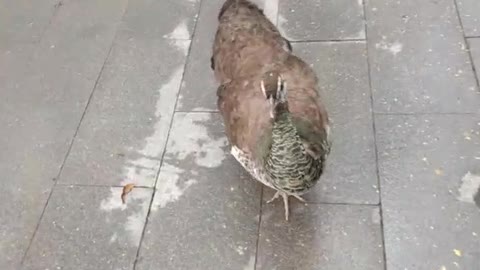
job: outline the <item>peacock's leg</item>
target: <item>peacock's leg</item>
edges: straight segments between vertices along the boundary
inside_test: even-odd
[[[286,220],[288,220],[289,214],[289,209],[288,196],[292,196],[296,198],[301,201],[301,202],[306,203],[305,199],[296,194],[288,194],[284,192],[278,191],[277,190],[273,197],[269,200],[268,199],[267,204],[272,202],[280,196],[282,196],[284,203],[285,210],[285,214]]]
[[[288,196],[286,193],[281,193],[282,197],[283,197],[285,212],[285,218],[288,222],[289,213],[289,209]]]

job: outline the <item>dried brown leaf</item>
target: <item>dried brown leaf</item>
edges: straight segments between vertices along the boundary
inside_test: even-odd
[[[135,186],[135,184],[131,183],[126,185],[123,188],[122,194],[121,195],[122,203],[125,204],[126,202],[126,195],[132,191]]]

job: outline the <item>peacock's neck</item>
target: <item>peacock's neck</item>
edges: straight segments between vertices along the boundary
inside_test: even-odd
[[[289,154],[298,155],[304,152],[303,145],[297,131],[296,127],[293,122],[290,112],[286,111],[283,111],[276,114],[274,119],[272,133],[272,145],[271,152],[281,154]]]
[[[286,191],[294,193],[302,192],[308,189],[319,177],[321,173],[321,164],[310,156],[305,149],[303,142],[298,134],[297,129],[288,110],[276,113],[274,120],[272,134],[272,138],[270,152],[266,155],[265,166],[266,172],[270,178],[273,185]]]

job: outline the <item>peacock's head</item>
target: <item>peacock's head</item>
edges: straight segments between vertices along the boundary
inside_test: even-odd
[[[276,72],[268,72],[264,74],[264,75],[260,83],[263,94],[270,105],[270,115],[272,119],[279,113],[288,110],[287,97],[287,85],[280,74]]]

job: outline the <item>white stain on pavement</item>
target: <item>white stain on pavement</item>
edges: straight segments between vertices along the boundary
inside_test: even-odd
[[[196,166],[206,168],[214,168],[221,165],[226,156],[223,148],[227,145],[227,141],[225,137],[215,139],[209,136],[206,124],[211,120],[211,114],[207,113],[194,113],[192,114],[177,114],[174,120],[167,148],[167,157],[175,159],[177,161],[192,158]],[[152,210],[157,210],[164,207],[169,203],[176,201],[182,196],[187,189],[198,182],[194,177],[199,174],[195,170],[190,169],[187,174],[183,169],[173,165],[166,160],[162,167],[157,184],[157,188],[153,203]]]
[[[182,52],[183,52],[184,56],[187,56],[190,46],[191,42],[190,40],[172,40],[174,46]]]
[[[158,98],[156,104],[155,116],[157,120],[154,125],[152,134],[146,138],[144,147],[137,152],[144,157],[139,158],[139,159],[127,161],[127,165],[124,169],[125,179],[122,184],[132,183],[143,186],[150,186],[154,183],[159,164],[158,160],[162,155],[167,139],[167,132],[170,126],[171,120],[171,116],[174,110],[175,102],[171,102],[176,99],[180,86],[183,74],[183,67],[180,67],[175,70],[166,83],[161,86],[158,91]]]
[[[207,128],[205,124],[211,120],[211,114],[207,113],[196,113],[194,114],[178,114],[175,118],[175,122],[171,132],[171,139],[168,144],[168,150],[169,154],[175,155],[177,159],[184,159],[188,156],[193,156],[197,165],[203,167],[212,168],[220,166],[225,158],[225,153],[222,148],[227,145],[227,141],[225,137],[214,139],[209,136]]]
[[[183,52],[184,55],[187,56],[190,45],[191,44],[190,35],[187,24],[187,20],[183,20],[175,27],[173,31],[168,34],[164,35],[164,38],[166,38],[170,40],[170,44],[174,47],[176,47],[179,51]]]
[[[109,216],[110,213],[115,214],[118,212],[127,212],[127,220],[124,224],[124,229],[128,234],[131,244],[137,246],[140,240],[149,206],[151,195],[151,191],[147,189],[135,189],[127,196],[127,204],[123,204],[120,198],[122,192],[122,188],[110,188],[111,196],[101,201],[100,209],[108,213],[106,219],[107,223],[112,221]],[[116,241],[119,237],[118,232],[113,232],[110,242]]]
[[[164,132],[169,128],[171,120],[171,113],[174,111],[175,103],[180,86],[183,74],[183,67],[180,67],[175,70],[166,83],[161,86],[158,91],[158,97],[155,108],[156,108],[155,115],[158,121],[154,124],[154,133],[150,136],[146,138],[146,144],[143,149],[139,151],[142,155],[153,157],[158,157],[162,153],[166,142],[167,132]]]
[[[152,194],[152,189],[137,188],[140,186],[153,186],[156,179],[156,175],[160,165],[160,159],[163,153],[166,143],[168,131],[171,123],[175,105],[175,101],[180,90],[180,86],[183,75],[184,65],[183,63],[178,67],[173,69],[171,75],[165,78],[165,82],[158,87],[154,114],[151,119],[153,123],[152,133],[144,139],[145,141],[143,147],[135,151],[132,156],[140,156],[137,158],[126,160],[123,170],[123,177],[121,184],[133,183],[136,187],[127,196],[126,204],[122,203],[121,196],[122,188],[112,188],[109,196],[101,202],[100,209],[106,212],[106,223],[112,222],[113,218],[111,215],[126,215],[125,219],[120,221],[123,222],[124,229],[131,240],[132,245],[138,245],[144,226],[146,217],[150,203]],[[185,20],[180,23],[171,33],[165,36],[165,41],[171,45],[172,53],[180,52],[182,57],[186,55],[190,44],[190,40],[183,40],[189,38],[190,34]],[[112,232],[111,241],[116,241],[123,235],[118,232]],[[116,222],[120,222],[116,216]]]
[[[187,23],[187,19],[184,19],[175,27],[173,31],[168,34],[164,35],[165,38],[171,39],[175,39],[186,40],[190,39],[190,34]]]
[[[459,189],[458,190],[459,194],[457,198],[461,201],[463,202],[470,203],[474,204],[475,203],[474,199],[478,192],[480,192],[480,175],[476,175],[469,172],[461,179],[462,183]]]
[[[159,159],[163,152],[167,138],[167,132],[169,128],[175,104],[172,100],[175,100],[179,90],[184,68],[179,67],[175,70],[166,83],[159,88],[155,114],[157,120],[154,125],[152,134],[145,138],[145,144],[143,148],[137,151],[142,157],[132,160],[128,160],[124,169],[124,178],[121,184],[133,183],[137,186],[152,186],[155,181],[157,171],[160,165]],[[121,193],[121,188],[116,188],[111,190],[111,196],[103,201],[102,200],[101,209],[108,212],[115,210],[125,211],[132,204],[132,208],[139,208],[135,206],[140,204],[140,210],[129,214],[124,225],[126,230],[129,234],[133,244],[137,245],[141,235],[143,228],[150,201],[151,192],[148,190],[135,188],[127,197],[127,203],[123,204],[120,197]]]
[[[403,50],[403,45],[400,43],[399,42],[389,43],[383,40],[380,42],[375,44],[375,46],[377,49],[381,49],[387,51],[391,53],[395,56]]]
[[[162,167],[161,171],[157,185],[157,188],[152,206],[152,210],[155,211],[159,208],[164,208],[168,203],[172,202],[177,201],[190,186],[197,183],[197,180],[193,179],[187,180],[181,186],[179,181],[184,170],[172,165],[165,162]]]

